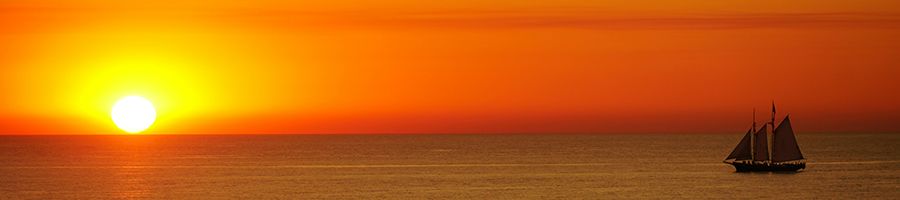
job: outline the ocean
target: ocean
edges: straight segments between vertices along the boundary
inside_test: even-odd
[[[795,199],[900,199],[900,134],[797,134],[801,149],[808,160],[807,169],[797,173],[736,173],[732,167],[721,162],[744,134],[729,134],[593,134],[564,134],[356,135],[114,135],[92,136],[0,136],[0,199],[632,199],[670,199],[732,199],[786,198]]]

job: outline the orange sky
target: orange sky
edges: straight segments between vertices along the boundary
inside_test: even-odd
[[[438,3],[431,1],[367,1],[345,0],[305,2],[275,0],[218,2],[214,4],[196,1],[7,0],[0,4],[0,134],[120,134],[109,118],[109,110],[117,98],[136,94],[152,100],[158,109],[159,119],[147,133],[502,133],[741,132],[749,126],[752,107],[760,110],[758,121],[765,120],[771,99],[776,101],[780,112],[791,112],[798,132],[900,131],[900,0],[699,1],[669,0],[643,1],[457,1]]]

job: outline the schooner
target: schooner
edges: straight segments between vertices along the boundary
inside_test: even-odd
[[[791,126],[789,115],[786,116],[776,128],[775,123],[775,106],[773,102],[772,107],[772,119],[760,128],[756,130],[755,109],[753,125],[730,154],[723,162],[733,165],[738,172],[755,171],[795,171],[806,168],[804,158],[801,152]]]

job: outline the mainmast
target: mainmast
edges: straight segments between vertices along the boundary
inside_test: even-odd
[[[774,149],[773,147],[774,145],[774,132],[776,127],[775,123],[776,111],[774,100],[772,102],[772,110],[771,119],[769,123],[772,127],[769,129],[772,134],[766,134],[767,139],[768,156],[768,160],[771,162]]]
[[[774,100],[772,102],[772,110],[771,121],[769,122],[773,127],[774,128],[775,119],[776,111]]]
[[[752,131],[750,135],[751,135],[751,142],[750,146],[751,156],[751,161],[753,157],[754,159],[755,157],[755,144],[756,126],[755,118],[756,114],[756,110],[757,109],[753,108],[753,113],[752,128],[751,126]]]

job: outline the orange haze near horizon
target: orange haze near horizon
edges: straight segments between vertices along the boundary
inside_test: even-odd
[[[798,132],[882,132],[900,129],[900,0],[833,1],[676,1],[672,0],[634,1],[366,1],[348,0],[305,2],[280,0],[203,2],[199,1],[9,0],[0,3],[0,122],[1,134],[120,134],[109,118],[109,109],[118,98],[130,95],[144,96],[156,105],[159,118],[148,134],[361,133],[639,133],[742,132],[749,127],[752,109],[757,108],[757,122],[768,120],[771,100],[778,104],[779,118],[790,112]]]

